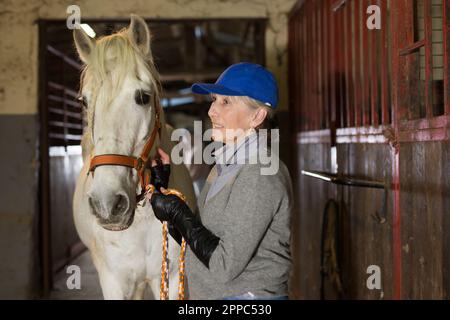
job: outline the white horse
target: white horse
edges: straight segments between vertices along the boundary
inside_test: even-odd
[[[74,31],[74,39],[78,53],[85,65],[81,79],[81,93],[85,103],[87,122],[82,142],[84,165],[77,181],[73,204],[75,225],[81,240],[89,249],[98,272],[103,294],[105,299],[142,299],[148,284],[154,299],[159,299],[162,255],[162,223],[157,220],[149,203],[143,206],[137,204],[136,194],[140,193],[139,177],[135,169],[123,166],[105,165],[97,167],[94,172],[89,172],[90,161],[95,155],[114,154],[138,157],[155,126],[160,87],[158,74],[154,65],[150,47],[150,32],[144,20],[132,14],[130,27],[115,34],[96,40],[90,38],[80,29]],[[172,164],[169,187],[179,190],[186,196],[190,205],[194,207],[196,203],[190,175],[184,165],[177,166]],[[180,247],[169,235],[169,299],[176,299],[178,292],[178,259]],[[149,155],[155,155],[157,145],[169,154],[173,146],[170,140],[170,130],[166,128],[163,113],[159,109],[161,128]]]

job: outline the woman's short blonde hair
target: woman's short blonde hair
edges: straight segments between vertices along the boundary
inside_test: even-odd
[[[256,109],[263,108],[267,111],[267,113],[266,117],[262,123],[256,128],[255,127],[256,130],[263,129],[271,129],[275,127],[275,112],[273,108],[268,106],[262,102],[259,101],[247,96],[232,96],[231,99],[237,101],[235,100],[239,100],[241,101],[249,107],[256,110]]]

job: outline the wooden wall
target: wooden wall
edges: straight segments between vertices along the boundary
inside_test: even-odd
[[[328,200],[333,199],[339,204],[341,219],[339,226],[339,245],[340,270],[346,299],[448,299],[450,286],[450,111],[449,91],[450,2],[441,0],[417,2],[409,0],[380,0],[382,29],[369,31],[361,21],[365,23],[365,9],[372,1],[300,0],[292,11],[289,22],[290,106],[292,134],[296,138],[297,154],[296,168],[294,176],[297,208],[294,224],[293,248],[295,265],[292,287],[292,298],[319,299],[321,283],[321,244],[323,213]],[[336,148],[337,176],[384,182],[387,193],[386,209],[383,214],[383,190],[338,185],[302,175],[301,170],[333,172],[330,154],[332,146]],[[372,265],[380,266],[381,275],[381,289],[369,289],[366,282],[370,276],[366,269]],[[444,83],[444,93],[437,96],[433,93],[436,79]],[[381,49],[368,60],[367,56],[378,42]],[[436,39],[442,39],[443,56],[434,44]],[[428,58],[419,65],[415,57],[423,54]],[[377,213],[386,219],[386,223],[379,223]],[[426,32],[420,32],[420,23],[424,23]],[[425,77],[417,78],[424,66]],[[444,73],[439,78],[436,74],[436,68]],[[414,21],[414,9],[419,11]]]

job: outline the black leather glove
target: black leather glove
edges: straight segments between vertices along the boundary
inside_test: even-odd
[[[163,164],[159,161],[156,166],[153,166],[150,168],[151,172],[151,179],[150,183],[155,186],[156,191],[160,191],[161,186],[162,187],[166,189],[168,188],[170,175],[170,164]]]
[[[166,221],[174,225],[184,238],[191,249],[197,257],[205,266],[209,268],[210,257],[218,245],[220,239],[216,236],[203,225],[199,216],[194,214],[186,204],[185,202],[175,195],[164,195],[160,193],[154,193],[151,198],[151,202],[155,215],[159,220]]]
[[[156,161],[158,163],[150,168],[151,172],[151,179],[150,183],[155,186],[156,191],[160,191],[161,186],[167,190],[170,176],[170,164],[164,164],[160,161]],[[178,230],[170,223],[168,223],[168,229],[169,233],[176,242],[181,246],[182,236]]]

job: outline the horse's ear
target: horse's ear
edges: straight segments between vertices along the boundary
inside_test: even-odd
[[[145,21],[140,17],[132,13],[130,25],[127,31],[128,35],[131,40],[141,51],[144,55],[148,55],[150,52],[150,41],[151,37],[149,29]]]
[[[73,35],[76,48],[80,58],[83,62],[87,64],[89,60],[89,58],[94,48],[95,44],[95,40],[91,38],[80,28],[78,29],[74,29]]]

